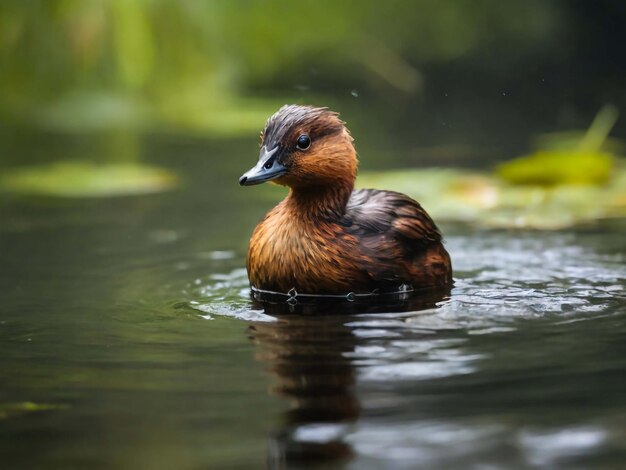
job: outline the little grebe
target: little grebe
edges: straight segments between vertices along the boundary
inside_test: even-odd
[[[253,232],[247,258],[247,271],[252,288],[285,293],[294,288],[298,293],[319,294],[338,294],[395,291],[407,285],[417,289],[449,286],[453,282],[450,258],[442,243],[442,237],[435,223],[417,202],[402,193],[370,189],[354,190],[357,167],[357,157],[352,138],[338,114],[322,108],[286,104],[269,118],[261,135],[261,151],[257,165],[240,177],[239,185],[252,185],[270,181],[290,187],[287,197],[266,215]]]

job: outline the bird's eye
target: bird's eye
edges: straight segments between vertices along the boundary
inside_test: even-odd
[[[311,144],[311,140],[309,136],[307,134],[303,134],[298,137],[297,142],[297,148],[301,150],[305,150],[309,148]]]

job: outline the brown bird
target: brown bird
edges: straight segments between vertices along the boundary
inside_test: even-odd
[[[257,165],[240,177],[239,185],[254,185],[269,181],[289,187],[289,194],[257,226],[251,238],[247,258],[247,271],[252,288],[283,293],[295,289],[298,293],[315,294],[333,294],[391,292],[409,287],[415,289],[451,286],[452,271],[450,258],[442,243],[441,233],[427,213],[416,201],[401,193],[370,189],[354,190],[358,161],[351,135],[337,114],[325,108],[295,105],[285,105],[269,118],[261,135],[261,151]]]

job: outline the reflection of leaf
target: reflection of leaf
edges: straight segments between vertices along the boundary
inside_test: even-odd
[[[610,181],[604,186],[578,185],[557,185],[552,187],[532,186],[520,186],[507,183],[487,174],[470,173],[460,170],[443,170],[435,169],[366,173],[360,176],[357,181],[359,186],[393,190],[403,192],[419,201],[437,221],[466,221],[489,227],[556,229],[605,218],[626,217],[626,170],[622,168],[614,174]]]
[[[169,170],[138,164],[115,164],[99,165],[91,163],[67,161],[44,166],[38,166],[19,168],[8,171],[0,178],[0,188],[17,193],[47,195],[65,197],[107,197],[151,193],[165,191],[175,186],[177,179]]]
[[[54,410],[60,410],[67,409],[68,405],[48,404],[41,404],[30,402],[21,402],[19,403],[10,403],[0,404],[0,420],[9,418],[31,412]]]

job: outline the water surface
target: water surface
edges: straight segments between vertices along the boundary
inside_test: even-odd
[[[274,193],[265,188],[238,188],[237,178],[253,159],[254,142],[214,144],[160,138],[143,143],[151,162],[175,169],[185,180],[181,190],[159,195],[80,201],[4,196],[0,202],[0,455],[7,468],[250,468],[317,463],[325,468],[539,468],[615,468],[626,459],[626,315],[624,222],[606,223],[558,232],[487,231],[464,226],[442,226],[454,264],[456,283],[450,294],[393,309],[364,313],[329,306],[319,315],[293,313],[286,316],[251,302],[243,267],[247,239],[258,219],[273,203]],[[37,151],[20,146],[26,160],[37,161]],[[50,406],[29,412],[24,402]]]

